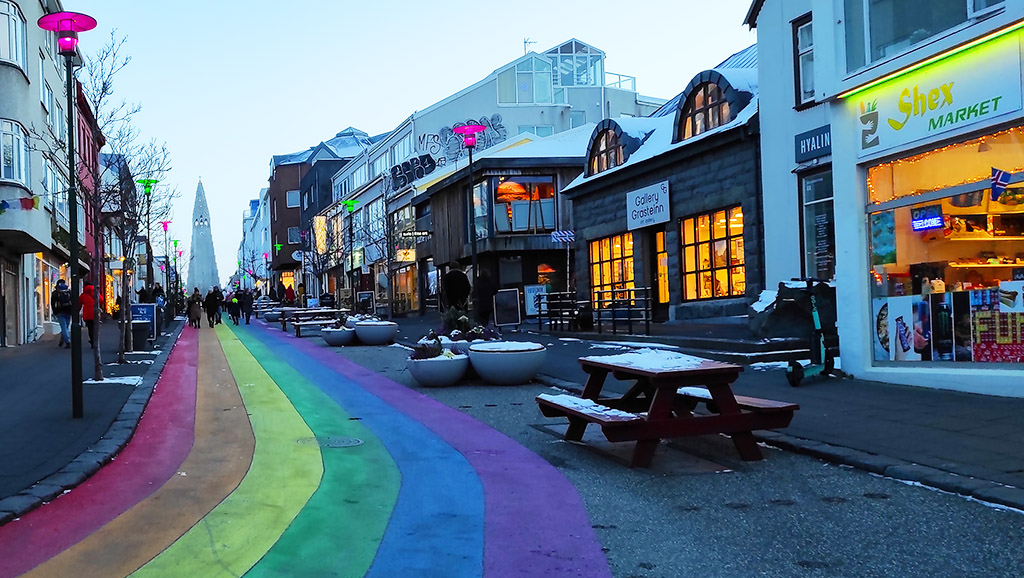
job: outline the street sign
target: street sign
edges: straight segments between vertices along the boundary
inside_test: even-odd
[[[430,236],[431,232],[427,231],[411,230],[398,232],[399,237],[404,238],[425,238]]]
[[[574,230],[565,230],[563,231],[553,231],[551,234],[552,241],[557,242],[571,243],[575,241]]]
[[[296,250],[291,254],[291,258],[296,261],[302,261],[303,255],[302,257],[302,252],[298,250]]]

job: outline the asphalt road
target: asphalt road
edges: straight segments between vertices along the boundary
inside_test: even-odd
[[[767,448],[765,461],[748,463],[739,460],[730,441],[722,436],[709,436],[660,446],[652,470],[630,470],[613,455],[622,450],[562,442],[552,428],[560,421],[542,418],[533,401],[534,395],[551,389],[537,384],[511,387],[464,385],[448,388],[420,388],[403,368],[407,351],[398,347],[347,347],[336,352],[487,423],[548,460],[574,483],[583,497],[616,578],[677,578],[685,576],[941,576],[1018,577],[1024,574],[1024,550],[1021,546],[1024,514],[926,488],[827,463],[809,457]],[[576,364],[571,347],[555,344],[546,372],[557,373],[560,364]]]

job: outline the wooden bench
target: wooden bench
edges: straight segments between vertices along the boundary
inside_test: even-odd
[[[603,405],[594,401],[563,394],[556,395],[548,394],[540,394],[535,398],[542,413],[546,417],[564,417],[573,416],[599,425],[603,428],[630,424],[643,421],[643,417],[634,413],[626,412]]]
[[[740,395],[734,395],[737,404],[741,410],[758,414],[763,416],[761,420],[762,427],[758,429],[771,429],[788,427],[793,417],[795,411],[799,409],[799,405],[794,403]],[[680,408],[686,411],[693,411],[698,403],[703,403],[708,411],[712,413],[719,413],[719,409],[712,398],[711,393],[704,387],[679,387],[677,391],[676,398],[677,412]]]

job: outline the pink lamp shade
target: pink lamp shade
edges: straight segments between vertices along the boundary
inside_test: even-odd
[[[466,124],[468,125],[457,126],[452,129],[454,133],[462,135],[463,137],[464,146],[469,147],[474,147],[476,143],[476,134],[486,130],[485,126],[477,124]]]
[[[58,36],[58,45],[62,55],[74,54],[78,43],[78,33],[94,29],[97,25],[96,20],[90,16],[75,12],[60,12],[43,15],[37,22],[38,26],[45,30],[56,32]]]

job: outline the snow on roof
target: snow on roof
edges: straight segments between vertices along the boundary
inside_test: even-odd
[[[338,158],[346,159],[353,158],[373,144],[373,140],[364,132],[349,126],[330,139],[322,142],[303,151],[279,155],[273,155],[271,166],[308,162],[317,149],[322,146],[326,148]]]
[[[753,84],[756,94],[756,72],[758,64],[758,56],[757,45],[754,44],[732,55],[712,69],[726,76],[731,83],[733,78],[723,71],[730,69],[748,69],[753,71],[754,80]],[[654,117],[667,116],[674,116],[680,102],[685,96],[685,92],[681,92],[666,102],[650,116]],[[740,90],[745,90],[742,85],[734,87]]]
[[[672,144],[675,129],[675,117],[668,115],[662,117],[642,119],[653,122],[654,131],[640,147],[622,164],[597,174],[588,176],[585,171],[562,190],[563,192],[572,190],[586,182],[590,182],[671,151],[676,150],[707,138],[712,135],[728,131],[744,125],[751,120],[758,108],[758,100],[756,94],[733,120],[693,137]],[[620,119],[615,122],[634,120],[641,119]],[[623,131],[628,130],[623,125]]]
[[[587,123],[581,126],[532,141],[521,146],[503,149],[483,156],[490,158],[550,158],[573,157],[585,158],[587,154],[587,147],[596,125],[595,123]]]

